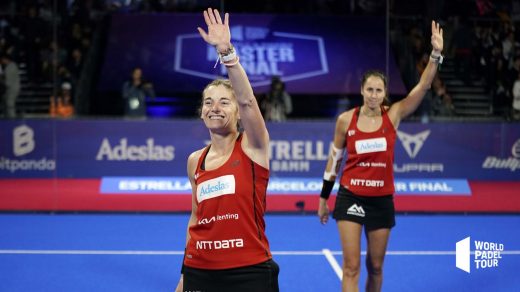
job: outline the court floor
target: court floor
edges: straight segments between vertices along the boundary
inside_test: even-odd
[[[173,291],[178,279],[183,253],[188,214],[106,214],[0,213],[0,291],[12,292],[31,291]],[[383,291],[520,291],[520,214],[494,215],[398,214],[397,225],[392,232],[385,261]],[[281,291],[341,291],[340,280],[341,252],[335,221],[323,226],[313,214],[304,215],[296,214],[287,215],[267,214],[266,218],[267,232],[274,258],[279,264],[281,269],[279,278]],[[470,260],[471,273],[456,268],[455,248],[457,242],[470,236],[471,251],[475,248],[474,241],[503,244],[504,248],[498,259],[498,266],[476,269],[473,253]],[[363,266],[360,287],[362,292],[366,274]],[[361,250],[365,250],[364,238]]]

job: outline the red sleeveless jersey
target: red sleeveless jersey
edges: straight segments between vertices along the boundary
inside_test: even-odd
[[[227,161],[217,169],[205,171],[201,167],[211,145],[204,150],[198,162],[195,174],[197,211],[196,216],[197,222],[189,228],[190,238],[186,248],[184,264],[189,267],[205,269],[225,269],[253,265],[266,261],[272,258],[269,248],[269,244],[265,234],[265,222],[263,218],[266,206],[266,193],[269,175],[269,170],[252,161],[243,151],[241,144],[242,135],[236,140],[232,153]]]
[[[394,146],[396,138],[396,132],[394,127],[388,116],[387,112],[382,106],[382,124],[380,128],[373,132],[363,132],[357,128],[357,123],[360,112],[359,106],[355,110],[346,134],[347,160],[341,177],[340,184],[355,194],[362,196],[379,196],[393,194],[394,190],[393,165],[394,157]]]

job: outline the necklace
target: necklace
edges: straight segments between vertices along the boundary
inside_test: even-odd
[[[375,117],[377,117],[381,115],[381,113],[367,112],[366,108],[362,106],[361,111],[368,119],[369,117],[372,123],[376,123]]]

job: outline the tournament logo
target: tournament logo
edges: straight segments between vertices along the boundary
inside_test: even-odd
[[[320,36],[275,31],[271,31],[265,27],[247,26],[237,25],[230,28],[234,46],[241,63],[249,78],[253,87],[271,84],[271,77],[275,75],[280,76],[284,82],[299,80],[321,75],[327,74],[329,70],[324,39]],[[194,50],[194,48],[200,47],[200,34],[184,34],[177,36],[175,52],[174,71],[211,80],[215,79],[215,75],[208,71],[216,62],[218,57],[213,46],[207,45],[205,52]],[[220,65],[220,75],[226,75],[225,66]],[[207,60],[203,63],[192,62],[198,58]],[[308,62],[310,57],[317,62]],[[188,54],[190,58],[185,58]]]
[[[481,241],[474,240],[474,252],[471,251],[471,237],[467,237],[456,243],[456,267],[470,274],[472,263],[476,270],[482,269],[497,268],[502,257],[501,253],[504,252],[504,244],[500,243]],[[472,262],[471,255],[475,255]]]

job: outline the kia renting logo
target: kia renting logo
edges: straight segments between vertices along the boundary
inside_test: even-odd
[[[471,254],[474,254],[473,264],[476,269],[482,269],[495,268],[499,267],[499,262],[502,258],[501,254],[504,250],[504,244],[492,242],[478,241],[474,240],[474,253],[471,252],[471,237],[466,237],[465,239],[461,240],[456,243],[456,267],[468,273],[471,273]]]
[[[174,146],[171,145],[165,146],[155,144],[154,138],[147,139],[145,145],[129,145],[127,138],[120,139],[119,144],[115,145],[111,145],[108,138],[104,138],[96,156],[96,160],[121,161],[172,161],[174,158]]]
[[[52,171],[56,168],[56,164],[55,160],[47,159],[47,157],[43,157],[40,159],[12,159],[8,157],[0,156],[0,170],[7,170],[13,173],[20,170],[27,171]],[[13,149],[13,153],[15,157],[20,157],[31,153],[35,150],[36,144],[34,136],[34,130],[30,127],[26,125],[22,125],[13,129],[13,141],[12,145]]]
[[[203,218],[198,221],[198,224],[201,225],[207,224],[218,221],[233,220],[238,220],[239,218],[239,216],[236,212],[235,214],[227,213],[228,214],[220,215],[216,215],[209,218]]]

